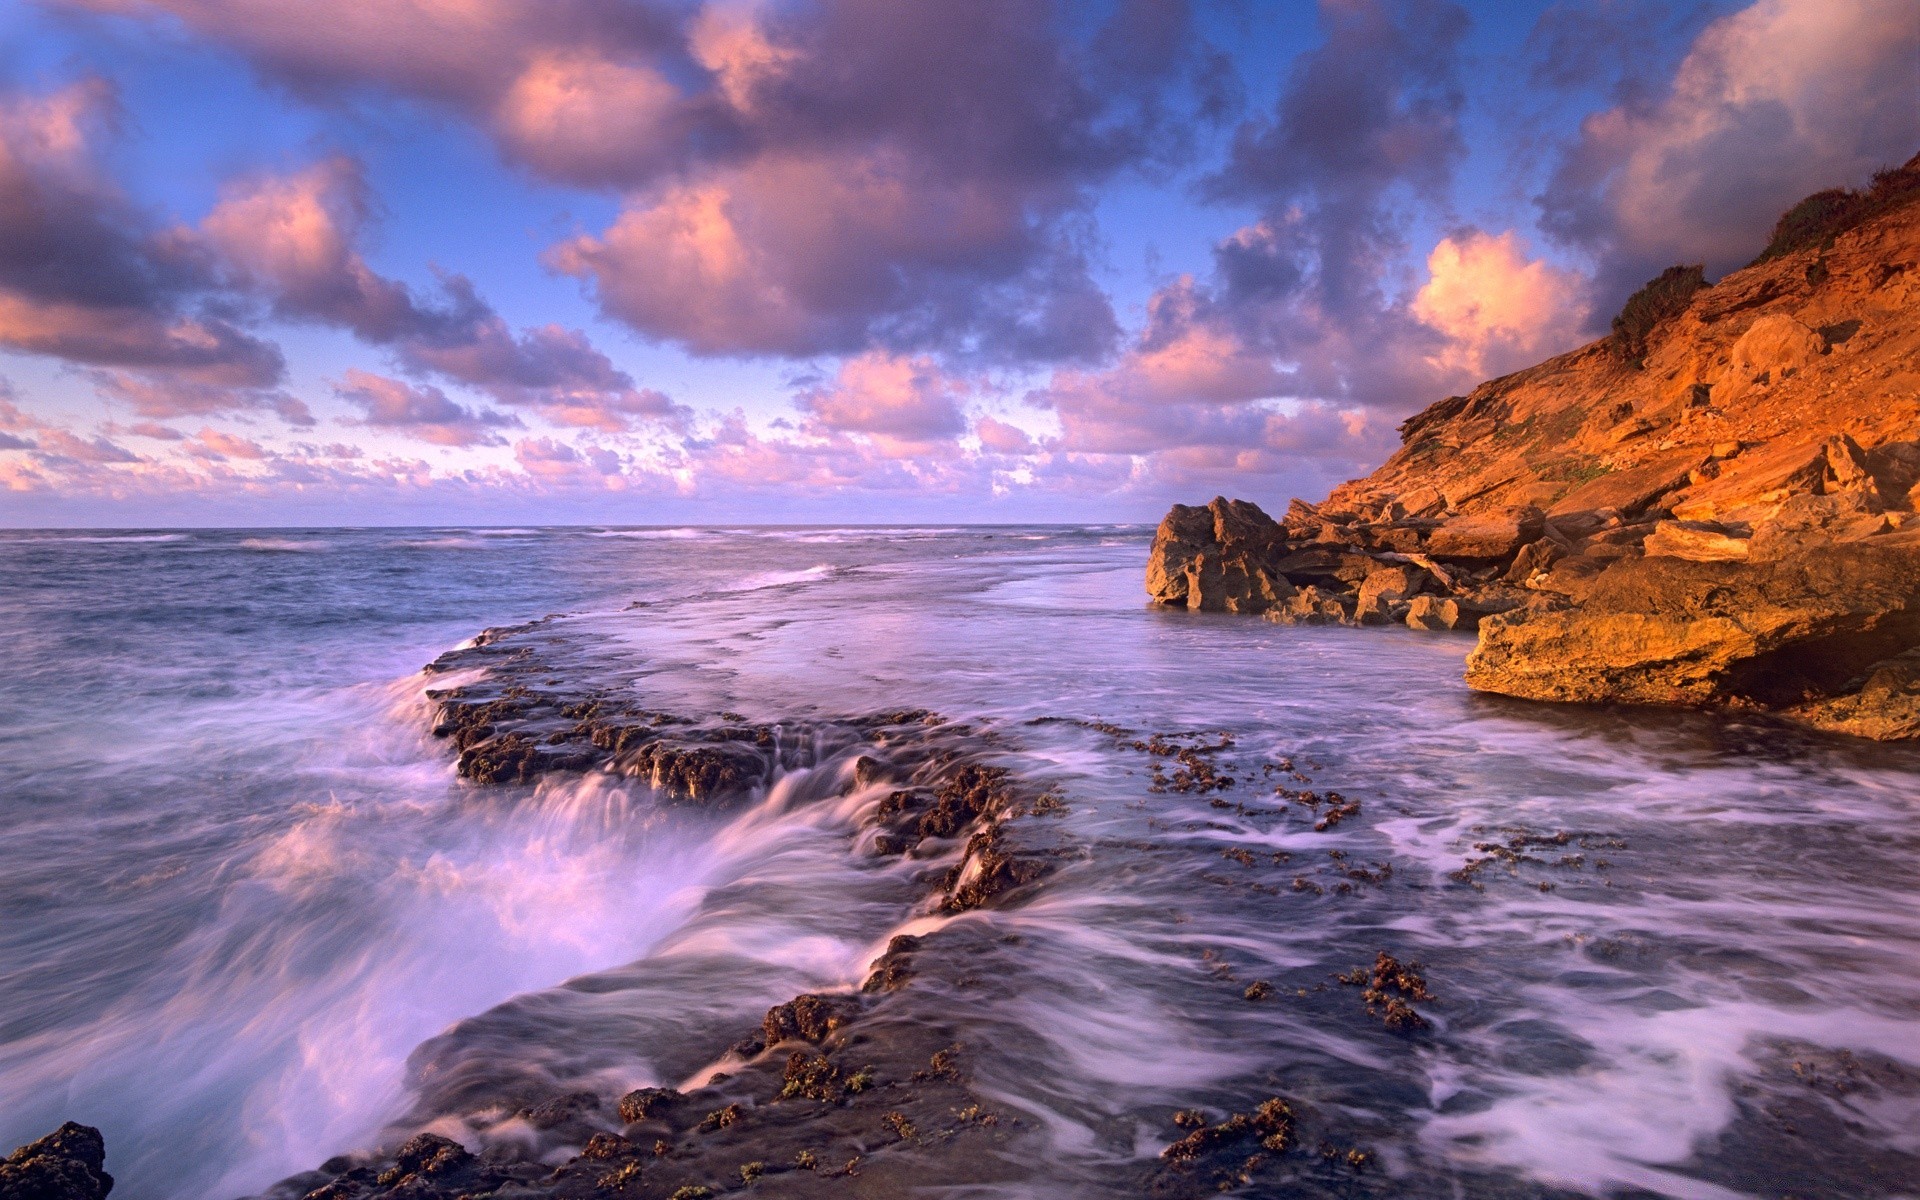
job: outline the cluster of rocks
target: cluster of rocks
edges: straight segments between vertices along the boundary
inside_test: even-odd
[[[1615,544],[1619,520],[1605,521],[1575,539],[1548,524],[1538,508],[1508,508],[1445,520],[1407,514],[1394,504],[1381,515],[1330,511],[1296,500],[1278,523],[1251,502],[1218,498],[1204,506],[1176,505],[1160,525],[1149,558],[1146,589],[1156,602],[1198,610],[1260,614],[1283,623],[1368,625],[1403,624],[1422,629],[1473,629],[1483,617],[1528,603],[1527,581],[1563,556]]]
[[[1145,583],[1155,601],[1202,610],[1260,613],[1275,621],[1479,630],[1466,681],[1477,689],[1534,699],[1739,707],[1772,711],[1808,725],[1885,740],[1920,736],[1920,345],[1920,157],[1858,194],[1823,194],[1794,210],[1759,261],[1710,286],[1700,277],[1623,353],[1616,336],[1438,402],[1401,425],[1402,447],[1372,475],[1340,485],[1318,506],[1295,500],[1278,522],[1243,500],[1174,507],[1157,532]],[[1848,213],[1804,237],[1804,211]]]

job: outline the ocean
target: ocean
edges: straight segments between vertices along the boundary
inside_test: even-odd
[[[1459,680],[1471,637],[1314,626],[1150,609],[1140,588],[1150,528],[1035,527],[8,531],[0,544],[0,1153],[72,1119],[103,1129],[118,1200],[227,1200],[421,1128],[474,1133],[507,1080],[603,1095],[703,1078],[768,1008],[803,992],[851,992],[894,936],[966,927],[979,980],[942,1003],[969,1052],[974,1088],[1029,1132],[1022,1181],[966,1195],[1131,1195],[1178,1130],[1172,1110],[1235,1111],[1284,1093],[1341,1149],[1364,1146],[1371,1165],[1350,1179],[1308,1144],[1292,1190],[1248,1193],[1851,1197],[1913,1194],[1920,1141],[1920,751],[1812,735],[1741,715],[1558,708],[1471,694]],[[865,793],[833,747],[725,804],[675,804],[640,778],[600,769],[483,786],[460,778],[426,692],[448,682],[422,668],[482,632],[546,618],[584,648],[555,668],[554,687],[638,694],[653,708],[782,728],[924,709],[1048,792],[1060,869],[1002,902],[955,914],[928,907],[915,861],[875,854]],[[1422,1029],[1390,1028],[1339,978],[1385,954],[1420,963]],[[1170,787],[1153,735],[1203,752],[1231,786]]]

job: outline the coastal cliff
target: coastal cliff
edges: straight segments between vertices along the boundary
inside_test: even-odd
[[[1630,300],[1607,338],[1435,404],[1401,424],[1402,447],[1372,475],[1340,485],[1320,505],[1294,500],[1278,522],[1245,500],[1175,507],[1160,525],[1147,567],[1147,589],[1156,602],[1305,623],[1387,624],[1480,632],[1465,675],[1472,688],[1533,699],[1765,709],[1816,727],[1885,740],[1920,737],[1920,253],[1920,156],[1859,192],[1823,191],[1789,210],[1757,261],[1709,286],[1699,268],[1673,267]]]

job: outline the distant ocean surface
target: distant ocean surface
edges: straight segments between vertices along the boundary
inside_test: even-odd
[[[737,710],[755,721],[918,707],[998,730],[1069,779],[1066,824],[1097,866],[1063,871],[1030,905],[967,915],[1020,934],[1005,969],[1022,987],[994,1016],[1041,1050],[1000,1066],[983,1050],[980,1084],[1046,1131],[1055,1152],[1034,1165],[1033,1195],[1085,1195],[1168,1140],[1141,1112],[1281,1081],[1378,1129],[1379,1170],[1544,1192],[1680,1197],[1913,1195],[1920,1157],[1920,752],[1821,738],[1726,716],[1544,708],[1470,694],[1459,681],[1468,639],[1150,610],[1140,587],[1150,529],[1042,526],[989,528],[0,531],[0,1155],[71,1118],[103,1128],[118,1200],[229,1200],[376,1140],[420,1099],[407,1061],[418,1046],[517,997],[543,996],[550,1018],[487,1046],[609,1095],[649,1081],[678,1048],[554,1039],[587,993],[560,986],[587,972],[636,971],[650,1006],[743,1021],[801,990],[853,987],[901,914],[852,914],[862,875],[843,830],[797,815],[668,814],[639,785],[599,775],[483,789],[455,778],[451,748],[431,737],[424,664],[483,630],[556,613],[585,614],[638,663],[660,704]],[[1362,807],[1336,830],[1255,821],[1202,795],[1151,794],[1138,764],[1071,721],[1229,734],[1249,754],[1288,757]],[[1385,949],[1423,962],[1436,996],[1431,1035],[1394,1043],[1327,979]],[[663,968],[696,950],[743,965],[726,988]],[[1254,977],[1323,1002],[1248,1004],[1240,990]],[[1340,864],[1393,865],[1364,887],[1335,889]]]

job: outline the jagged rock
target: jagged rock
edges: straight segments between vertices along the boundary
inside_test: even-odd
[[[1449,518],[1429,535],[1426,542],[1427,552],[1435,557],[1488,560],[1506,559],[1524,545],[1541,537],[1545,527],[1545,514],[1534,506],[1504,506],[1475,513]]]
[[[1360,585],[1355,606],[1355,620],[1362,624],[1387,624],[1392,618],[1392,613],[1424,588],[1429,578],[1423,570],[1410,565],[1383,566],[1370,573]]]
[[[104,1171],[105,1151],[104,1140],[98,1129],[68,1121],[52,1134],[17,1149],[0,1164],[0,1200],[101,1200],[113,1190],[114,1179]]]
[[[1175,505],[1158,528],[1149,556],[1147,591],[1158,603],[1183,605],[1194,610],[1258,613],[1286,600],[1294,590],[1276,564],[1287,541],[1286,531],[1253,503],[1217,497],[1205,507]]]
[[[1372,475],[1336,486],[1323,503],[1290,502],[1275,553],[1232,583],[1195,548],[1161,555],[1183,575],[1198,560],[1195,591],[1218,593],[1214,607],[1266,608],[1275,622],[1369,624],[1401,618],[1416,628],[1472,628],[1480,616],[1518,606],[1526,611],[1486,621],[1468,679],[1473,686],[1541,698],[1745,705],[1791,709],[1800,721],[1877,737],[1908,736],[1911,675],[1904,611],[1886,583],[1808,567],[1822,553],[1920,553],[1920,299],[1920,155],[1858,194],[1821,194],[1853,214],[1817,239],[1776,245],[1746,268],[1677,295],[1638,357],[1622,357],[1608,338],[1437,402],[1401,425],[1402,446]],[[1798,680],[1809,669],[1796,658],[1802,643],[1819,644],[1845,678],[1777,690],[1751,683],[1742,662]],[[1418,595],[1367,582],[1385,564],[1421,566],[1432,580]],[[1212,511],[1177,509],[1200,540],[1214,539]],[[1718,582],[1691,600],[1686,587],[1710,578]],[[1178,542],[1172,516],[1161,532],[1170,548]]]
[[[1644,551],[1647,555],[1679,558],[1694,561],[1743,561],[1749,555],[1749,539],[1730,535],[1720,526],[1706,523],[1671,521],[1660,521],[1644,543]]]
[[[1354,621],[1354,598],[1347,593],[1310,585],[1299,590],[1282,605],[1269,609],[1265,615],[1269,620],[1286,624],[1346,624]]]
[[[1559,542],[1546,536],[1521,548],[1503,577],[1507,582],[1522,586],[1528,585],[1539,575],[1551,569],[1552,565],[1568,554],[1567,548]]]
[[[1471,630],[1478,628],[1481,620],[1496,610],[1461,598],[1420,595],[1411,600],[1404,620],[1409,627],[1426,631]]]
[[[815,994],[803,994],[790,1001],[770,1009],[763,1020],[762,1032],[766,1046],[773,1046],[784,1042],[797,1040],[818,1044],[860,1012],[858,999],[848,996],[827,996]]]
[[[1770,563],[1695,562],[1666,556],[1622,561],[1600,576],[1577,609],[1558,612],[1520,611],[1483,622],[1480,644],[1468,658],[1467,681],[1477,689],[1542,700],[1793,708],[1856,693],[1869,670],[1920,643],[1920,547],[1822,546]],[[1878,686],[1891,690],[1899,681],[1891,675]]]

